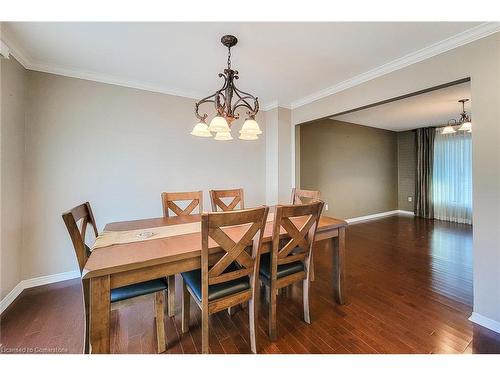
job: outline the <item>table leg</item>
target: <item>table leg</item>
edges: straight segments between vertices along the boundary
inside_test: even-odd
[[[338,232],[338,236],[333,238],[333,271],[334,279],[335,299],[338,304],[346,304],[345,287],[345,228],[339,228]]]
[[[171,275],[167,277],[168,285],[168,293],[167,291],[168,299],[168,316],[170,317],[174,317],[175,315],[175,275]]]
[[[92,278],[90,282],[90,340],[91,352],[92,354],[105,353],[110,353],[110,310],[111,306],[110,299],[110,280],[109,275],[105,276]]]

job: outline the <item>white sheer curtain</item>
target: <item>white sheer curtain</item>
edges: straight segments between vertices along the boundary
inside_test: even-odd
[[[442,135],[440,129],[436,129],[434,144],[433,179],[432,187],[433,195],[434,217],[437,219],[463,223],[472,224],[472,133],[458,131],[452,134]]]

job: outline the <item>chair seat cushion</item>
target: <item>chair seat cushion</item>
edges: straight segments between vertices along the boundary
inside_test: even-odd
[[[250,289],[250,284],[248,275],[238,279],[208,286],[208,300],[211,301],[227,296]],[[201,301],[201,269],[197,269],[192,271],[181,273],[185,283],[187,284],[194,294],[198,301]],[[235,261],[230,265],[229,265],[223,273],[226,273],[242,269]]]
[[[153,280],[139,283],[117,288],[111,290],[111,302],[116,302],[156,292],[167,289],[167,282],[166,278],[161,278]]]
[[[296,261],[288,264],[278,265],[277,270],[277,279],[299,272],[304,271],[304,264],[300,261]],[[262,280],[266,282],[269,282],[271,278],[271,267],[270,269],[271,261],[271,253],[261,255],[260,264],[260,268],[259,272]]]

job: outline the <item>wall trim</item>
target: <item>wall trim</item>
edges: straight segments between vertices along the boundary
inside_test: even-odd
[[[495,332],[500,333],[500,322],[493,320],[475,312],[472,312],[471,316],[469,318],[470,321],[486,328]]]
[[[371,220],[374,219],[401,214],[412,216],[414,216],[414,213],[410,211],[398,210],[394,210],[390,211],[379,213],[358,217],[353,218],[345,219],[349,224],[354,223]]]
[[[264,112],[281,106],[292,110],[320,99],[347,89],[432,57],[458,47],[485,37],[500,31],[500,22],[486,22],[463,32],[392,61],[327,88],[321,90],[294,101],[289,105],[284,105],[275,100],[268,103],[263,103],[261,107]],[[70,69],[59,66],[46,64],[32,60],[27,53],[2,31],[2,40],[10,50],[10,54],[16,58],[26,69],[109,84],[182,97],[199,100],[205,95],[198,93],[184,91],[169,87],[159,86],[149,83],[123,79],[114,76],[76,69]]]
[[[175,88],[158,85],[153,84],[149,82],[144,82],[124,79],[111,75],[78,69],[67,68],[51,64],[42,63],[34,60],[22,49],[17,45],[3,33],[2,38],[2,45],[9,49],[11,54],[25,69],[30,70],[57,75],[119,86],[153,92],[196,100],[199,100],[207,95],[197,92],[180,90]],[[267,111],[284,105],[278,105],[278,101],[273,101],[261,105],[261,110]]]
[[[39,286],[58,282],[72,279],[81,277],[79,270],[74,270],[76,271],[71,271],[55,274],[32,278],[23,280],[16,285],[0,302],[0,314],[4,312],[15,300],[25,289],[27,289]]]
[[[486,22],[479,25],[417,51],[411,53],[344,81],[332,86],[306,96],[291,103],[291,108],[295,109],[323,98],[358,85],[395,71],[430,58],[453,49],[493,34],[500,31],[500,22]]]

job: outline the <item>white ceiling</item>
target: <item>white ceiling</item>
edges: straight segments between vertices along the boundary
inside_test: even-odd
[[[430,126],[439,126],[447,123],[450,118],[458,119],[462,109],[461,105],[458,100],[464,98],[470,99],[470,82],[464,83],[418,95],[343,115],[331,117],[332,119],[378,128],[396,131],[401,131]],[[471,100],[465,104],[466,112],[470,113],[471,107]]]
[[[294,106],[304,98],[408,55],[463,34],[467,30],[480,28],[479,23],[463,22],[394,23],[386,22],[277,23],[219,23],[110,23],[9,22],[3,24],[3,38],[32,69],[130,86],[196,98],[207,96],[220,87],[221,80],[217,75],[226,65],[226,50],[220,43],[221,36],[227,33],[237,35],[239,42],[233,50],[233,67],[240,71],[239,88],[259,96],[263,107],[276,103],[285,106]]]

